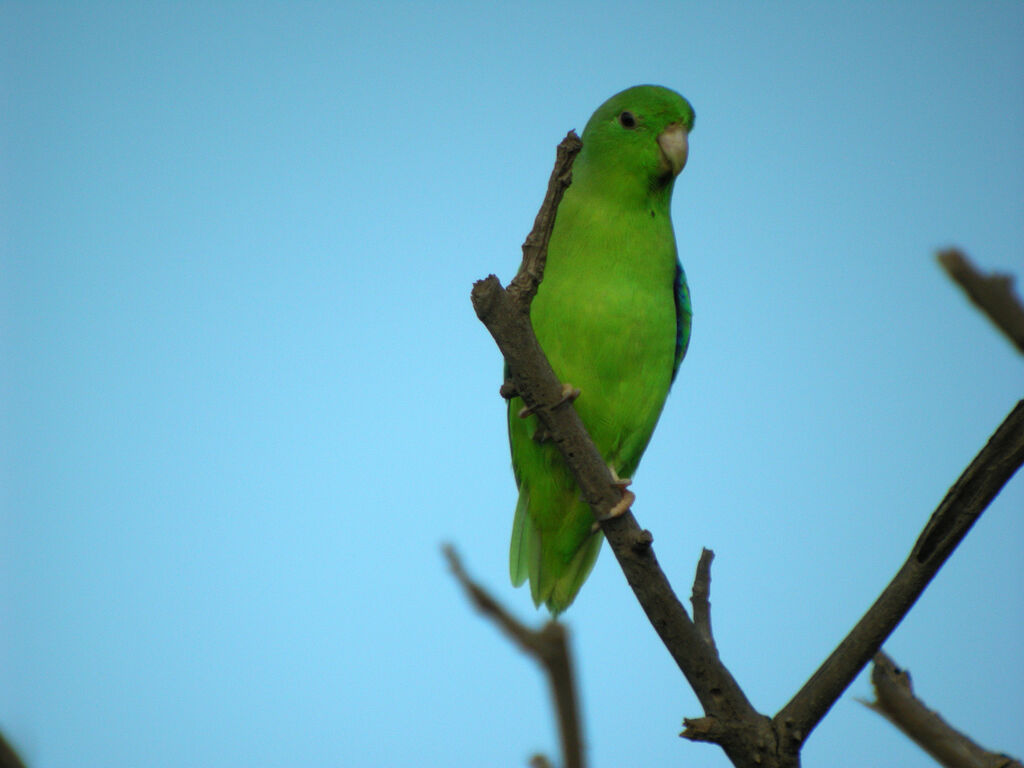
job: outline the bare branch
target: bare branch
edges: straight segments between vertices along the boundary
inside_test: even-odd
[[[894,661],[882,651],[875,655],[871,677],[876,697],[876,702],[860,701],[866,706],[885,717],[945,768],[1024,768],[1021,762],[1005,755],[986,750],[948,724],[939,714],[930,710],[913,692],[909,673],[897,667]]]
[[[714,552],[704,547],[697,566],[691,597],[691,603],[693,607],[694,622],[701,636],[717,655],[717,650],[713,637],[710,613],[710,588],[711,578],[710,569],[714,556]]]
[[[1021,353],[1024,353],[1024,307],[1014,291],[1013,276],[995,273],[987,275],[979,271],[965,254],[955,248],[938,251],[937,259],[950,278],[960,285],[972,302],[1005,334]]]
[[[528,308],[541,281],[546,263],[547,250],[558,208],[565,191],[571,184],[573,163],[582,146],[582,142],[574,131],[570,131],[557,147],[555,166],[550,177],[546,194],[533,226],[522,247],[523,259],[517,274],[509,286],[509,291]]]
[[[948,492],[925,526],[907,560],[883,592],[846,637],[793,698],[774,718],[782,742],[802,743],[850,683],[900,622],[997,493],[1024,462],[1024,399],[1014,408]]]
[[[708,717],[716,720],[715,739],[737,765],[764,765],[764,756],[774,751],[774,735],[769,718],[758,714],[712,648],[703,639],[658,564],[651,545],[652,535],[640,528],[630,510],[615,518],[608,515],[623,497],[572,404],[563,397],[562,386],[552,370],[534,334],[529,315],[530,302],[543,275],[547,244],[563,180],[570,178],[563,164],[574,159],[573,145],[564,151],[562,146],[576,138],[571,132],[560,148],[545,201],[524,247],[524,263],[506,291],[494,275],[474,284],[471,297],[477,315],[494,338],[504,358],[514,390],[537,417],[570,468],[641,606],[696,694]]]
[[[464,589],[476,608],[493,621],[519,648],[537,661],[547,674],[557,713],[564,768],[584,768],[582,732],[577,701],[575,681],[568,642],[566,628],[557,621],[551,620],[538,630],[534,630],[520,622],[506,610],[488,593],[468,576],[454,548],[445,544],[443,551],[453,574]],[[544,756],[534,756],[531,762],[538,764],[548,764]]]

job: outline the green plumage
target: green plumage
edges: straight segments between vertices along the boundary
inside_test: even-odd
[[[648,443],[689,340],[691,310],[685,276],[678,261],[669,209],[674,180],[686,161],[688,135],[695,116],[688,102],[673,91],[655,86],[637,86],[613,96],[594,113],[583,132],[583,147],[573,166],[573,180],[560,205],[549,246],[545,273],[530,313],[535,332],[557,376],[582,391],[574,405],[604,459],[625,479],[632,476]],[[539,434],[536,416],[520,419],[517,415],[523,404],[517,397],[509,403],[509,429],[513,467],[520,494],[514,520],[510,557],[511,578],[516,587],[529,578],[533,600],[557,614],[569,606],[593,567],[604,537],[592,532],[593,516],[555,445]]]

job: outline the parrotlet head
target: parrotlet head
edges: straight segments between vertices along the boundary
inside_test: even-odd
[[[695,113],[688,101],[676,92],[660,86],[643,85],[629,88],[613,96],[598,108],[588,122],[582,136],[583,146],[581,159],[586,158],[585,167],[600,178],[587,180],[601,185],[604,180],[621,187],[624,183],[640,185],[651,191],[667,190],[686,164],[688,153],[688,136],[694,125]]]

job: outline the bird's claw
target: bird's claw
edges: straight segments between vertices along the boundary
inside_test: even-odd
[[[613,506],[607,514],[594,523],[592,530],[597,531],[601,525],[599,524],[623,515],[630,509],[635,500],[635,494],[627,490],[632,481],[628,478],[620,478],[614,466],[608,463],[608,468],[612,478],[612,487],[619,489],[622,495],[620,501]]]
[[[592,527],[592,533],[600,530],[601,523],[620,517],[629,511],[636,498],[634,493],[622,487],[622,498],[602,517],[595,522]]]
[[[560,399],[551,405],[550,409],[556,408],[568,402],[572,402],[580,396],[581,391],[568,382],[563,382]],[[523,406],[517,413],[518,418],[526,418],[534,413],[535,409],[528,406]],[[502,386],[502,393],[504,397],[505,388],[508,384]]]
[[[620,478],[615,469],[610,463],[608,468],[612,477],[612,487],[621,488],[625,494],[625,489],[631,485],[632,481],[630,478]]]
[[[623,489],[622,498],[608,513],[605,518],[606,520],[622,516],[630,509],[636,498],[633,492]]]
[[[557,407],[566,403],[575,401],[581,395],[581,390],[575,387],[570,383],[563,381],[561,397],[552,407]]]

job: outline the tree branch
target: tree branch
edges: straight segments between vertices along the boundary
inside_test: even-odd
[[[898,668],[893,660],[882,651],[875,655],[871,678],[876,697],[876,702],[860,701],[866,706],[886,718],[945,768],[1024,768],[1020,762],[1008,756],[986,750],[948,724],[939,714],[930,710],[913,692],[909,673]]]
[[[846,637],[793,698],[773,719],[782,741],[794,746],[802,743],[850,683],[900,622],[991,501],[1024,461],[1024,399],[1014,408],[948,492],[925,526],[905,563],[879,597]]]
[[[565,626],[556,621],[549,621],[539,630],[534,630],[521,623],[507,611],[466,573],[454,548],[445,544],[442,549],[453,574],[478,610],[487,616],[524,652],[535,659],[544,670],[548,678],[557,713],[564,768],[584,768],[582,731],[578,711],[575,682]],[[546,758],[536,755],[531,762],[536,765],[548,765]]]
[[[1024,461],[1024,401],[1019,403],[956,483],[930,519],[905,564],[871,608],[792,700],[771,720],[756,712],[705,636],[710,636],[710,620],[701,629],[691,620],[654,557],[651,533],[640,528],[630,510],[616,518],[608,515],[623,497],[551,368],[535,336],[530,321],[530,304],[543,275],[547,246],[561,194],[571,181],[571,165],[580,144],[571,131],[560,146],[545,201],[523,248],[523,263],[507,291],[494,275],[474,284],[471,297],[476,314],[493,336],[505,360],[509,379],[502,385],[502,396],[519,395],[562,454],[647,617],[695,692],[706,714],[703,718],[685,721],[684,738],[719,743],[734,765],[764,768],[796,768],[802,743],[901,620],[997,492]],[[698,587],[695,606],[703,602]]]
[[[504,357],[514,390],[534,413],[565,459],[635,594],[653,626],[695,692],[714,727],[698,732],[683,732],[689,738],[706,738],[720,744],[736,765],[763,765],[763,755],[774,751],[774,738],[769,719],[755,711],[734,679],[702,637],[670,585],[653,552],[651,533],[641,529],[630,511],[609,519],[609,513],[623,497],[574,408],[562,396],[562,388],[533,333],[529,315],[530,304],[543,275],[547,244],[559,201],[571,179],[571,164],[581,144],[572,131],[560,145],[545,201],[523,248],[524,259],[517,275],[506,291],[494,275],[474,284],[471,296],[474,309],[495,340]]]
[[[952,248],[937,252],[937,259],[950,278],[960,285],[972,302],[1005,334],[1021,353],[1024,353],[1024,309],[1013,288],[1013,276],[995,273],[987,275],[977,270],[968,257],[959,250]]]

